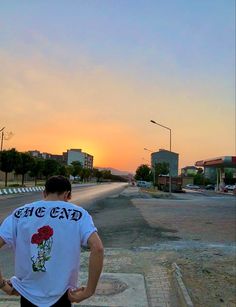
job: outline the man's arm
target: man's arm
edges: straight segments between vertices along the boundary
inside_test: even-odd
[[[6,281],[5,280],[2,275],[1,270],[0,271],[0,289],[6,293],[6,294],[11,295],[18,295],[18,294],[12,286]],[[2,248],[4,244],[5,246],[5,242],[0,236],[0,248]]]
[[[89,237],[88,241],[88,245],[90,249],[89,266],[88,279],[87,286],[74,290],[69,290],[68,295],[69,298],[71,302],[76,302],[78,303],[85,299],[86,299],[93,295],[95,292],[100,275],[102,271],[103,263],[103,256],[104,252],[103,245],[97,233],[95,232]]]

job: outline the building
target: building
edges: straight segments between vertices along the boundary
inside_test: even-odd
[[[227,169],[231,169],[232,171],[233,181],[236,182],[236,156],[223,156],[215,158],[214,158],[198,161],[194,164],[200,167],[204,167],[204,174],[206,178],[211,178],[216,177],[216,184],[217,190],[219,190],[221,185],[222,186],[223,186],[225,179],[225,173]]]
[[[169,164],[170,168],[170,175],[173,177],[177,177],[178,175],[178,170],[179,154],[174,152],[162,149],[158,149],[160,150],[157,152],[153,152],[151,155],[151,164],[153,168],[156,165],[154,164],[165,162]]]
[[[83,167],[84,165],[85,159],[84,154],[83,154],[81,149],[69,149],[71,150],[67,150],[67,155],[66,153],[67,159],[67,165],[69,165],[73,162],[77,161],[81,163]]]
[[[55,154],[50,154],[50,158],[57,161],[62,164],[66,164],[66,160],[65,162],[63,155]]]
[[[33,157],[36,158],[42,158],[42,153],[41,155],[40,151],[36,150],[31,150],[27,152]]]
[[[89,169],[93,169],[93,156],[89,154],[85,153],[84,152],[85,158],[84,163],[84,167]]]
[[[52,159],[52,154],[45,152],[44,151],[41,155],[43,159]]]
[[[84,152],[83,153],[81,149],[71,149],[64,152],[63,151],[62,155],[48,153],[44,152],[42,154],[39,150],[34,150],[28,151],[33,157],[37,158],[48,159],[52,159],[64,164],[70,165],[71,163],[75,161],[79,161],[82,165],[84,168],[93,169],[93,156],[89,154]]]
[[[199,170],[200,169],[194,166],[187,166],[181,169],[181,175],[184,176],[193,176],[197,174]]]
[[[93,156],[87,153],[81,151],[83,150],[80,149],[70,149],[69,151],[68,149],[66,153],[63,153],[63,155],[66,159],[67,163],[67,165],[70,165],[72,162],[77,161],[81,163],[84,168],[93,169]]]

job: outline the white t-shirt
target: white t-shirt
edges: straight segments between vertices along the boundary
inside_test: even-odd
[[[80,253],[81,245],[86,247],[89,236],[97,230],[94,225],[91,217],[86,210],[71,203],[60,201],[45,201],[44,200],[28,204],[16,209],[10,216],[5,219],[0,228],[0,235],[5,242],[13,247],[15,252],[15,275],[11,279],[14,288],[24,297],[34,304],[40,307],[48,307],[52,305],[70,288],[76,287],[78,278],[80,262]]]

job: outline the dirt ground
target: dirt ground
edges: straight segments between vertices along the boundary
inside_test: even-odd
[[[210,306],[215,307],[220,306],[231,307],[236,306],[236,276],[235,253],[231,252],[229,253],[221,251],[217,249],[207,249],[205,250],[186,250],[180,253],[176,253],[172,259],[178,264],[182,271],[183,275],[183,279],[188,289],[191,298],[195,306]]]
[[[171,266],[173,262],[177,263],[181,269],[184,281],[195,306],[201,306],[217,307],[223,306],[231,307],[236,306],[236,264],[235,231],[235,203],[230,199],[204,199],[204,195],[200,197],[197,202],[189,200],[180,205],[180,199],[162,200],[157,198],[153,203],[153,196],[149,194],[140,192],[133,195],[121,195],[100,201],[89,210],[93,217],[95,223],[106,248],[124,248],[131,251],[143,251],[145,258],[149,251],[171,272]],[[200,226],[198,221],[204,220]],[[192,206],[186,210],[185,206]],[[133,266],[129,265],[130,272]]]

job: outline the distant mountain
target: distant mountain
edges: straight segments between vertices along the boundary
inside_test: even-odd
[[[131,173],[131,172],[119,170],[109,167],[94,167],[100,170],[110,170],[111,172],[111,174],[121,176],[126,176],[133,173]]]

